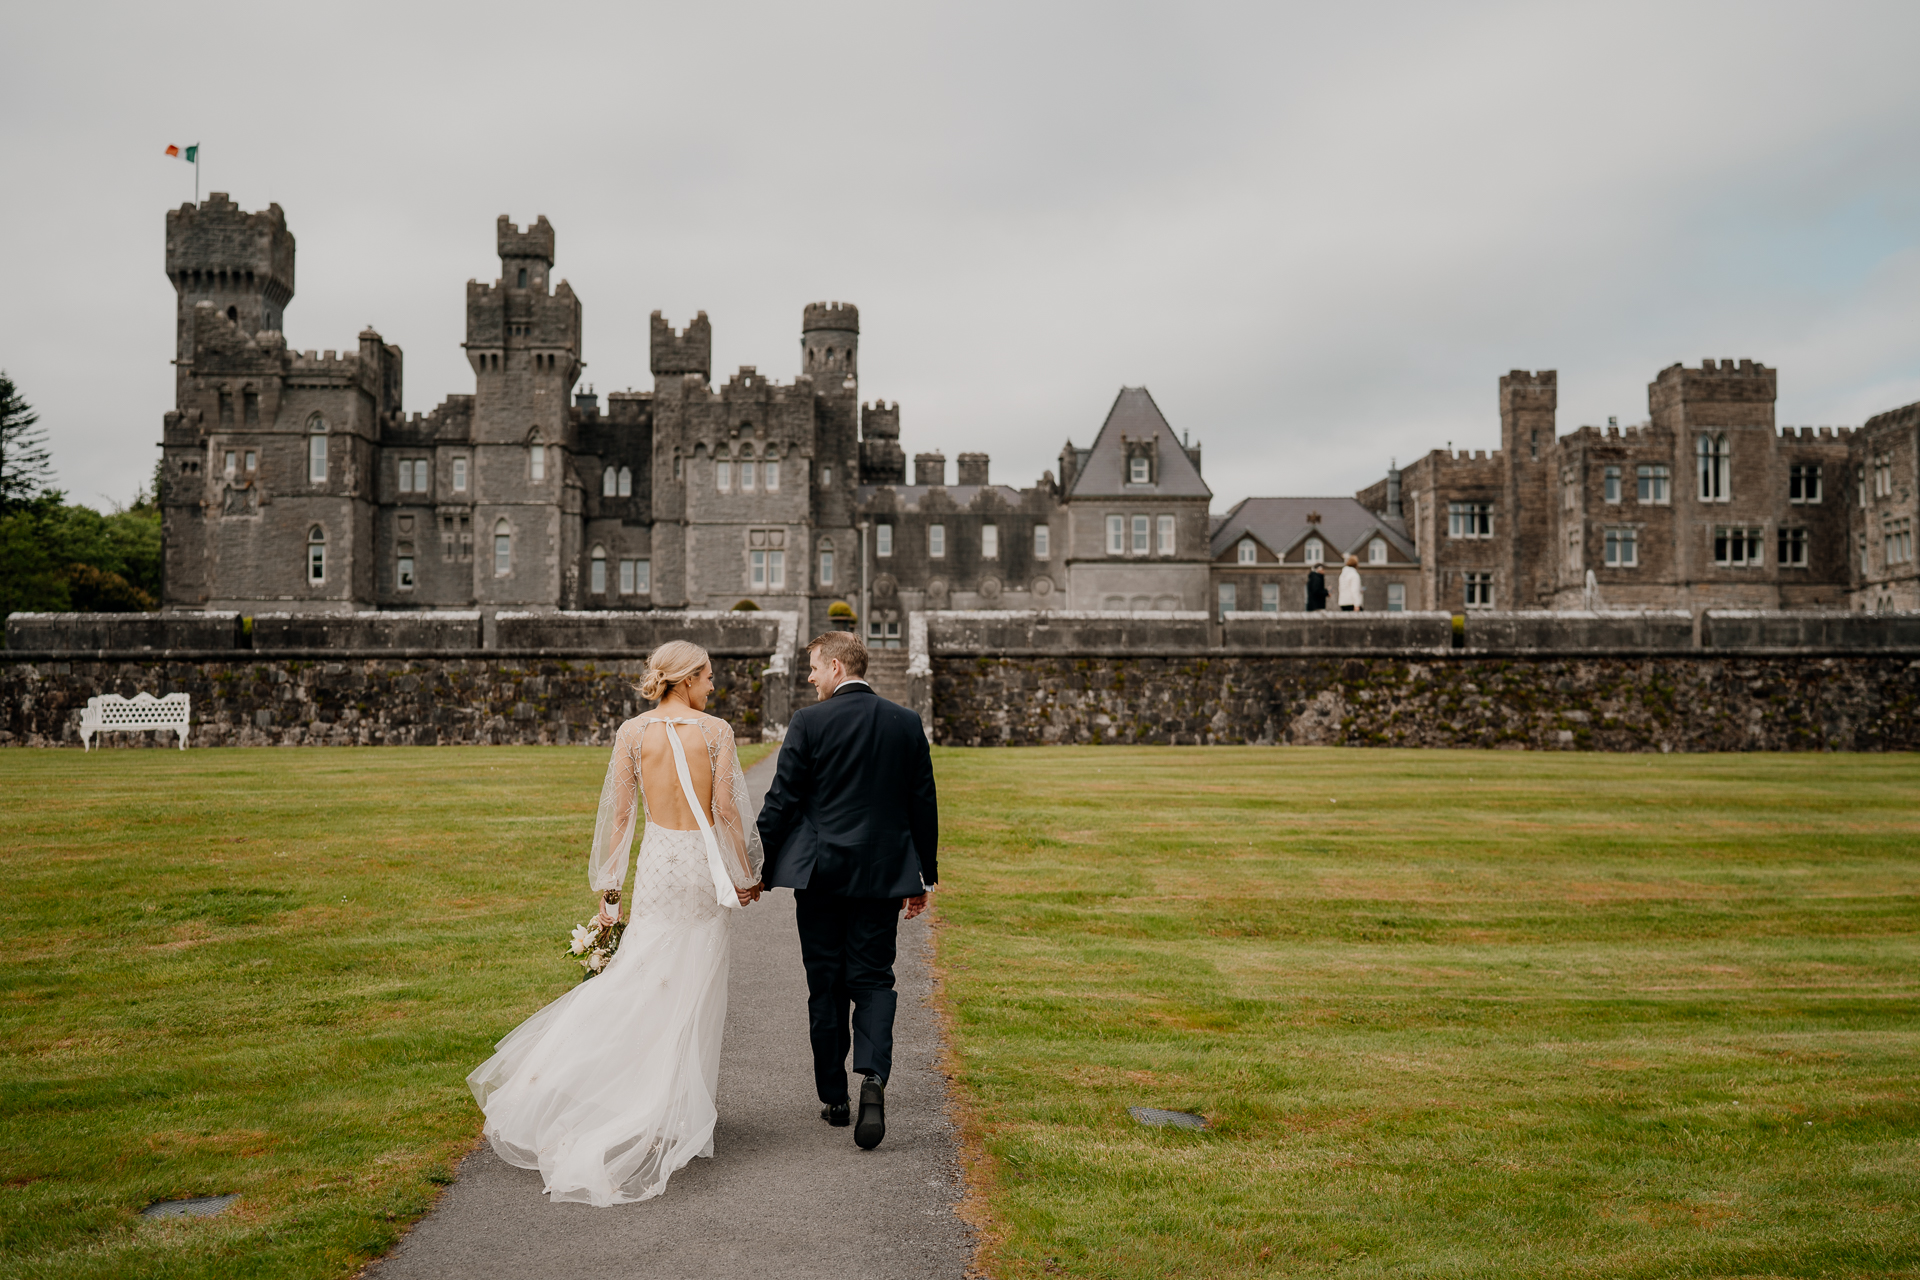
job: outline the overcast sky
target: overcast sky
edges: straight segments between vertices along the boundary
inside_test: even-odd
[[[1497,445],[1497,377],[1515,367],[1560,370],[1560,428],[1646,417],[1646,383],[1671,362],[1748,356],[1779,368],[1781,423],[1848,423],[1920,397],[1920,6],[1905,4],[1086,4],[264,5],[9,5],[0,10],[0,103],[7,142],[0,361],[50,426],[60,482],[77,501],[127,500],[151,472],[171,388],[174,295],[163,270],[164,210],[192,198],[194,173],[164,146],[200,142],[203,184],[254,210],[278,201],[298,242],[297,293],[285,320],[292,347],[350,349],[367,323],[404,348],[409,411],[473,388],[462,353],[464,281],[495,279],[494,217],[547,215],[557,228],[557,270],[584,300],[586,380],[602,390],[648,386],[648,315],[712,318],[717,379],[744,363],[785,381],[797,373],[800,310],[809,300],[852,300],[862,308],[862,397],[900,400],[906,451],[990,451],[996,481],[1030,485],[1068,439],[1089,443],[1120,385],[1147,385],[1175,428],[1202,442],[1217,511],[1248,494],[1347,493],[1432,447]]]

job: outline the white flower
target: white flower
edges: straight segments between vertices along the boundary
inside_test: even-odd
[[[573,954],[579,955],[586,951],[594,935],[593,931],[584,925],[574,927],[571,934],[572,940],[570,949]]]
[[[593,955],[590,964],[592,969],[596,972],[603,970],[608,962],[609,954],[603,950],[596,950]]]

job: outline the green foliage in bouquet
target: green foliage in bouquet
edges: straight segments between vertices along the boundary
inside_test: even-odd
[[[601,924],[596,921],[575,927],[567,953],[577,958],[584,971],[581,981],[585,981],[603,970],[616,951],[626,926],[625,920],[609,924]]]

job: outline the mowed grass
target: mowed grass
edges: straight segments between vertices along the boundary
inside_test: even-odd
[[[0,752],[0,1258],[6,1277],[344,1277],[381,1252],[424,1210],[478,1130],[478,1113],[461,1082],[503,1032],[579,978],[562,954],[567,929],[591,911],[584,864],[607,757],[606,748],[500,748]],[[143,1220],[138,1211],[155,1200],[235,1193],[241,1200],[225,1216],[201,1220]]]
[[[1911,756],[1678,756],[1102,747],[939,752],[944,838],[939,944],[958,1080],[985,1153],[995,1276],[1912,1276],[1920,1272],[1920,761]],[[1201,1112],[1207,1132],[1141,1128],[1128,1117],[1129,1104]]]

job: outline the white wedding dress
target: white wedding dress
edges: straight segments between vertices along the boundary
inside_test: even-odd
[[[731,915],[740,905],[734,889],[759,882],[763,859],[732,734],[726,722],[710,717],[672,719],[651,713],[628,721],[618,732],[601,800],[588,870],[595,892],[621,887],[641,804],[648,814],[635,865],[627,928],[607,968],[531,1016],[496,1045],[497,1053],[468,1076],[494,1152],[514,1166],[539,1169],[552,1200],[607,1206],[661,1195],[671,1174],[695,1156],[712,1156],[718,1062],[726,1013]],[[642,748],[650,743],[655,782],[675,776],[697,829],[677,830],[655,825],[643,782]],[[686,748],[703,745],[711,804],[702,806]],[[673,773],[666,773],[664,746],[671,748]]]

